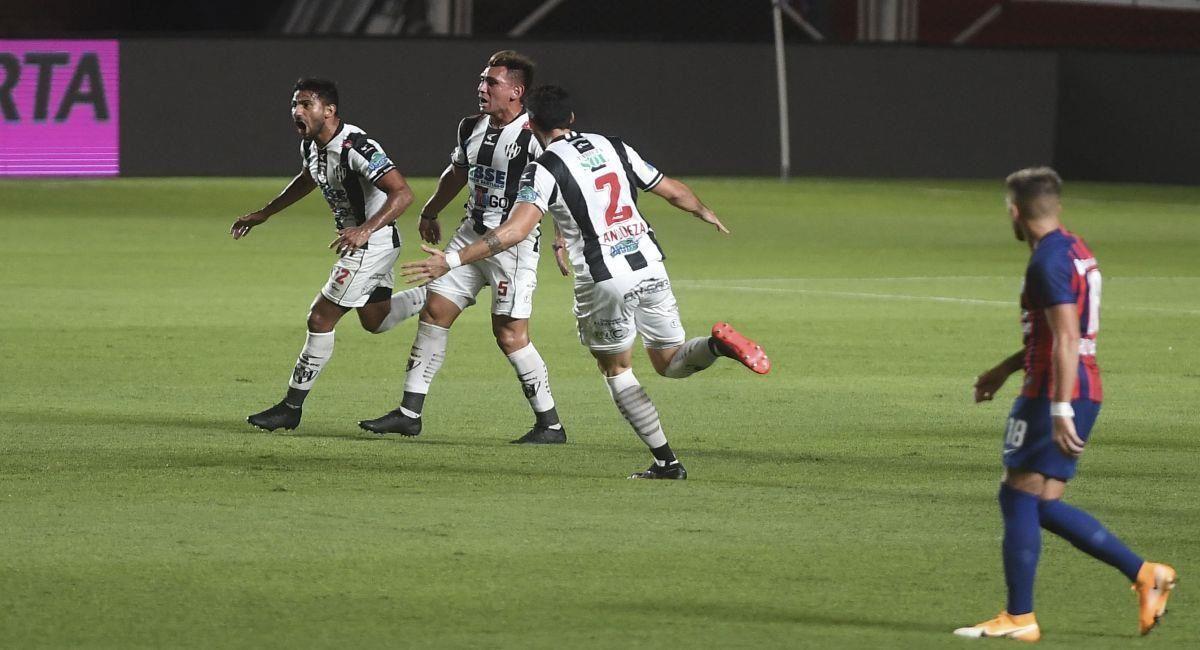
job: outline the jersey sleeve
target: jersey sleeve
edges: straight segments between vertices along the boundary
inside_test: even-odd
[[[536,162],[532,162],[527,166],[522,174],[515,202],[531,203],[544,213],[549,210],[549,206],[555,202],[558,194],[557,184],[552,174],[544,167]]]
[[[474,126],[474,122],[469,118],[464,118],[460,123],[458,127],[456,145],[451,154],[450,159],[451,164],[457,167],[464,168],[469,166],[469,162],[466,151],[466,146],[467,140]]]
[[[638,184],[638,188],[643,191],[648,191],[654,188],[663,179],[664,175],[651,164],[645,161],[636,150],[626,144],[622,143]]]
[[[1077,289],[1073,281],[1075,274],[1074,266],[1066,256],[1061,255],[1036,261],[1029,266],[1026,282],[1030,290],[1030,295],[1037,308],[1048,308],[1054,305],[1076,303],[1078,298]]]
[[[379,143],[359,133],[361,137],[353,138],[351,151],[347,152],[349,165],[352,170],[366,178],[374,184],[387,173],[396,168]]]

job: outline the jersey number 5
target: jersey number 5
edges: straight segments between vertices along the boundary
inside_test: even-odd
[[[604,190],[607,186],[609,193],[609,204],[605,213],[606,225],[610,226],[629,219],[633,216],[632,208],[628,206],[618,206],[620,198],[621,187],[619,179],[616,173],[610,172],[595,179],[595,186],[597,190]]]

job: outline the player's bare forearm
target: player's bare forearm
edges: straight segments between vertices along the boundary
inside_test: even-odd
[[[413,201],[413,194],[406,181],[399,171],[394,169],[388,172],[375,183],[378,188],[386,193],[387,197],[383,206],[360,226],[345,228],[339,231],[338,237],[328,246],[340,255],[344,255],[365,245],[373,233],[383,227],[394,222]]]
[[[1020,351],[1003,360],[998,364],[977,377],[974,386],[974,399],[976,403],[992,400],[1010,375],[1023,367],[1023,361],[1024,351]]]
[[[269,217],[285,209],[309,194],[317,186],[307,169],[300,171],[280,193],[258,212]]]
[[[1006,358],[994,367],[993,371],[1002,374],[1006,377],[1018,371],[1023,369],[1024,358],[1025,354],[1025,350],[1020,350]]]
[[[238,218],[231,226],[230,233],[235,240],[245,237],[251,229],[266,222],[270,217],[298,201],[312,191],[316,185],[306,168],[301,170],[281,192],[265,206],[261,209]]]
[[[490,257],[523,241],[537,225],[543,213],[532,203],[519,202],[512,210],[508,219],[482,238],[459,251],[461,263],[467,264]]]
[[[403,185],[387,191],[387,198],[384,204],[376,214],[364,222],[363,226],[367,228],[372,232],[394,222],[412,203],[415,198],[410,187],[402,181]]]
[[[713,211],[703,204],[689,186],[682,182],[669,177],[664,176],[651,192],[667,200],[673,207],[690,213],[699,219],[715,226],[720,232],[728,234],[728,229],[722,224]]]
[[[1080,324],[1075,304],[1068,303],[1054,306],[1046,309],[1047,320],[1052,333],[1054,344],[1052,354],[1052,376],[1054,380],[1054,393],[1051,397],[1053,402],[1071,402],[1078,379]]]
[[[467,181],[467,173],[466,168],[449,164],[440,176],[434,193],[426,202],[421,211],[421,215],[432,218],[437,216],[461,191]]]

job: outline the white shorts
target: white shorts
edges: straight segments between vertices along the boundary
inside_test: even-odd
[[[575,312],[580,341],[592,351],[606,353],[615,353],[631,348],[635,335],[640,333],[646,348],[668,348],[682,344],[686,337],[681,323],[677,304],[664,264],[652,263],[645,268],[597,283],[580,283],[575,286]]]
[[[539,254],[537,247],[539,229],[535,229],[526,239],[514,246],[491,257],[458,267],[427,284],[428,290],[447,298],[463,310],[476,303],[476,297],[484,286],[492,286],[492,314],[508,316],[517,319],[528,319],[532,312],[533,295],[537,285],[537,267]],[[467,220],[459,229],[446,248],[447,252],[458,251],[481,238]]]
[[[391,289],[394,285],[393,267],[400,254],[400,247],[359,249],[338,259],[333,267],[328,281],[321,291],[322,296],[342,307],[355,308],[364,306],[377,288],[384,287]]]

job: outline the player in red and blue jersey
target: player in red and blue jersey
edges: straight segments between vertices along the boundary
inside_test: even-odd
[[[956,635],[975,638],[1000,637],[1037,642],[1041,633],[1033,612],[1033,586],[1041,545],[1041,527],[1061,537],[1079,549],[1123,572],[1139,596],[1139,630],[1148,634],[1165,611],[1167,599],[1176,581],[1176,571],[1168,565],[1143,561],[1092,516],[1062,501],[1067,481],[1072,478],[1100,410],[1103,392],[1095,354],[1101,295],[1101,274],[1095,258],[1082,239],[1064,229],[1061,223],[1061,179],[1055,171],[1044,167],[1019,170],[1007,178],[1007,203],[1016,239],[1027,242],[1032,252],[1021,296],[1024,348],[980,376],[975,384],[975,402],[990,400],[1011,374],[1024,369],[1024,382],[1007,421],[1002,457],[1005,473],[998,497],[1004,522],[1003,557],[1008,596],[1006,608],[998,616],[980,624],[955,630]]]

